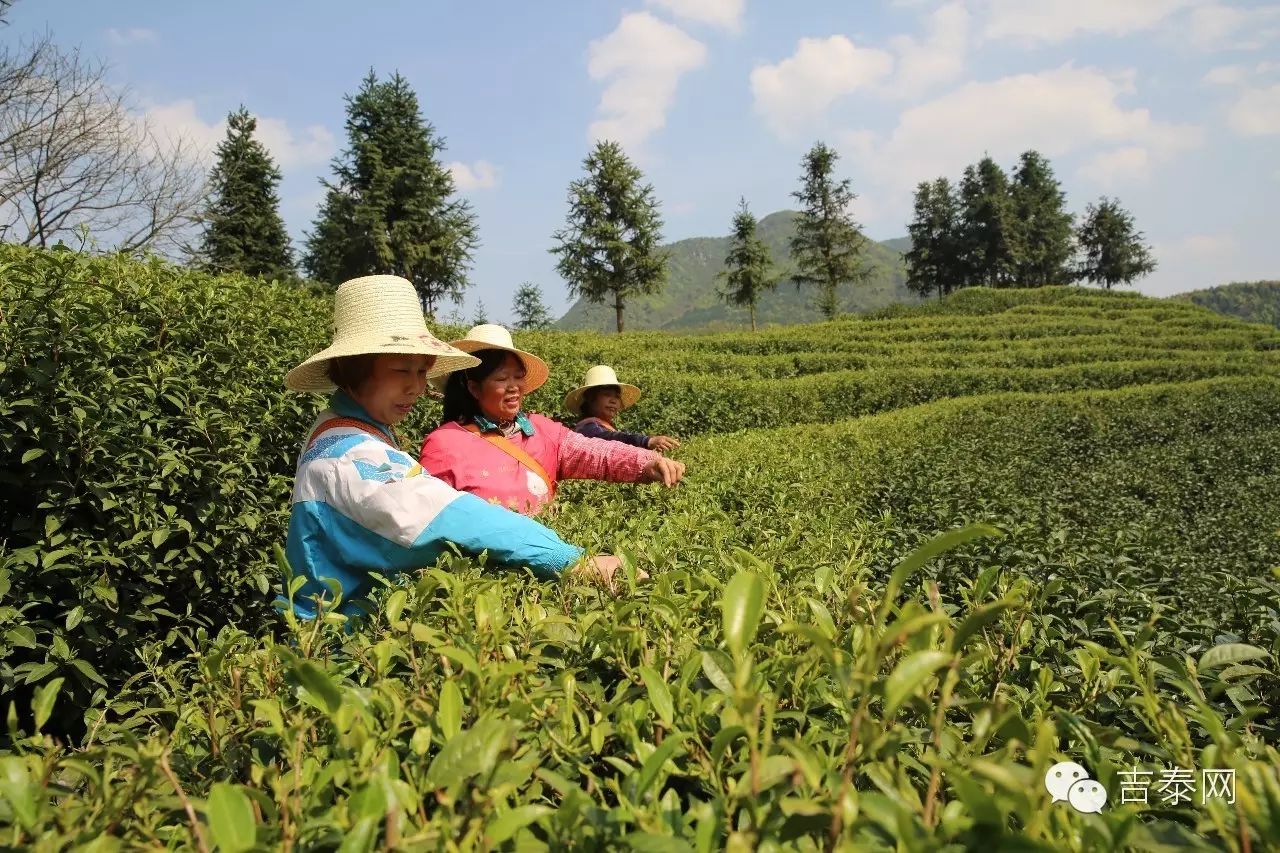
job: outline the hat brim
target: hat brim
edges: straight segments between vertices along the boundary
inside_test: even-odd
[[[449,345],[465,353],[471,353],[482,350],[498,350],[511,353],[519,358],[526,371],[523,394],[530,394],[542,387],[549,379],[549,368],[545,361],[533,354],[520,349],[467,339],[453,340]],[[443,390],[445,383],[440,377],[430,384],[438,390]],[[470,367],[480,363],[476,358],[473,364],[467,366]]]
[[[581,386],[569,392],[564,399],[564,407],[574,415],[582,416],[581,405],[586,392],[594,388],[605,387],[620,387],[622,406],[624,410],[634,405],[639,399],[642,391],[636,386],[624,383],[617,383],[607,382]]]
[[[315,354],[288,372],[285,378],[286,387],[299,392],[331,392],[337,389],[328,376],[328,363],[335,358],[363,355],[426,355],[435,359],[427,375],[428,381],[481,363],[477,357],[443,342],[407,339],[396,336],[386,341],[337,343]]]

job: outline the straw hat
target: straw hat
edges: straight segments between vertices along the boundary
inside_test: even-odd
[[[349,280],[339,286],[335,296],[333,341],[329,347],[315,354],[287,373],[285,383],[288,388],[298,391],[331,392],[335,387],[327,375],[329,360],[339,357],[372,354],[403,354],[432,356],[436,358],[427,376],[431,378],[479,364],[478,359],[437,339],[427,328],[418,295],[411,282],[401,277],[389,275],[374,275]]]
[[[526,371],[524,393],[529,394],[541,387],[549,378],[549,368],[542,359],[533,354],[514,347],[510,333],[505,327],[495,324],[481,324],[471,328],[462,339],[450,341],[449,345],[469,354],[480,350],[495,349],[510,352],[520,359]],[[439,389],[444,388],[445,380],[441,378],[432,383]]]
[[[605,386],[618,386],[621,390],[622,408],[629,408],[637,402],[641,395],[640,389],[636,386],[619,382],[613,368],[606,365],[595,365],[588,370],[581,386],[569,392],[564,399],[564,405],[567,410],[576,415],[581,415],[581,405],[586,392],[593,388]]]

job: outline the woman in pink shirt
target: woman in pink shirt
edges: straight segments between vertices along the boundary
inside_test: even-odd
[[[481,359],[479,366],[450,374],[444,386],[444,411],[441,424],[424,439],[419,462],[426,471],[456,488],[531,516],[553,501],[558,481],[566,479],[590,479],[637,483],[659,482],[671,487],[683,477],[684,465],[652,451],[602,439],[585,437],[548,418],[523,411],[523,398],[546,382],[549,369],[540,358],[513,346],[509,332],[501,326],[485,324],[472,328],[464,338],[449,344]]]

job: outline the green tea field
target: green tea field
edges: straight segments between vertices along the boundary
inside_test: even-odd
[[[285,621],[270,602],[286,584],[282,551],[292,476],[303,435],[322,400],[284,391],[284,371],[327,343],[333,296],[241,277],[213,277],[165,265],[0,246],[0,712],[0,847],[36,850],[975,850],[1280,850],[1280,339],[1274,327],[1232,320],[1192,304],[1076,287],[961,291],[940,302],[749,334],[517,332],[515,342],[549,361],[552,379],[529,403],[549,416],[590,365],[607,362],[646,393],[621,426],[680,436],[688,474],[676,489],[568,482],[549,525],[584,548],[623,555],[628,574],[616,596],[580,580],[542,581],[458,557],[385,582],[376,618],[352,624]],[[1044,780],[1064,760],[1081,764],[1108,793],[1100,811],[1054,799]],[[427,400],[398,431],[415,448],[440,411]],[[1193,781],[1178,797],[1174,770]]]

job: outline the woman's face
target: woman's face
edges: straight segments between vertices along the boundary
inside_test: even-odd
[[[468,380],[467,385],[469,391],[476,400],[481,413],[487,418],[498,423],[511,421],[521,410],[524,393],[525,368],[519,358],[513,354],[508,354],[501,365],[481,381]]]
[[[397,424],[407,416],[418,399],[425,392],[427,375],[435,360],[433,356],[419,355],[379,355],[374,362],[371,374],[359,387],[347,391],[375,420],[392,425]]]
[[[622,408],[622,400],[619,388],[611,386],[606,386],[595,391],[592,401],[589,416],[597,417],[612,423],[617,417]]]

